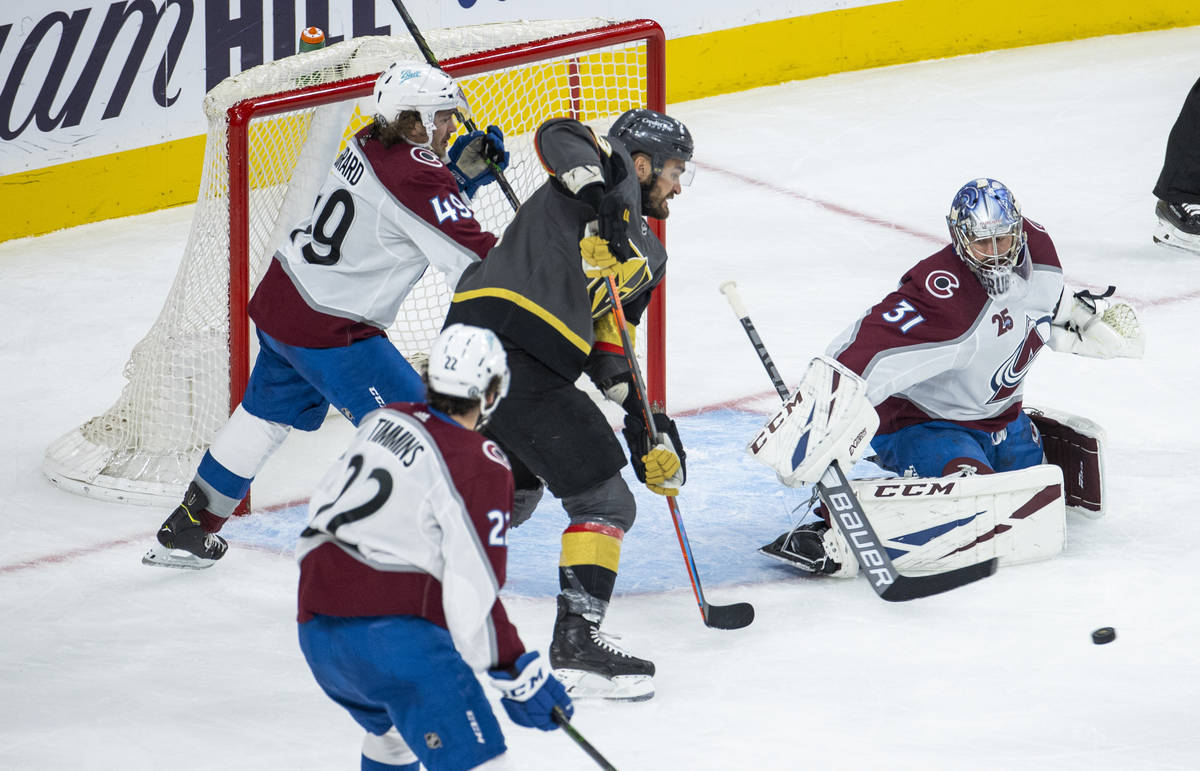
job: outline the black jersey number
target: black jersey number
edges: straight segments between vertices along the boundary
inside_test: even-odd
[[[341,247],[354,219],[355,211],[353,197],[346,188],[336,188],[323,202],[319,197],[314,209],[319,211],[313,224],[303,232],[310,233],[311,242],[304,245],[301,250],[306,262],[319,265],[333,265],[341,259]]]
[[[336,505],[341,498],[356,480],[363,469],[364,459],[362,455],[356,454],[349,460],[350,475],[337,497],[332,501],[321,506],[314,515],[312,524],[317,527],[306,527],[301,536],[312,536],[322,531],[335,536],[337,529],[344,525],[360,520],[380,510],[388,500],[393,489],[393,481],[391,476],[385,469],[375,468],[367,475],[366,480],[375,482],[379,488],[370,500],[361,505],[336,514],[323,525],[317,524],[324,513]]]

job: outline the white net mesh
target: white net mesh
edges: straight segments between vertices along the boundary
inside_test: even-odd
[[[150,331],[134,348],[123,372],[128,381],[117,402],[107,411],[61,437],[47,449],[43,469],[50,480],[73,492],[133,502],[158,504],[177,501],[193,474],[202,453],[229,415],[230,360],[254,353],[230,349],[230,194],[227,109],[244,100],[375,75],[396,59],[423,60],[412,39],[397,36],[356,39],[256,67],[221,82],[206,97],[204,105],[209,124],[200,192],[183,258],[167,301]],[[644,40],[570,53],[556,53],[550,45],[541,61],[516,65],[499,64],[480,74],[458,77],[481,127],[493,122],[504,129],[511,160],[505,175],[521,200],[546,179],[531,143],[534,129],[547,117],[572,116],[604,128],[620,111],[647,104],[647,58]],[[340,144],[367,122],[354,97],[331,105],[293,109],[251,121],[248,134],[248,184],[249,290],[253,291],[284,232],[306,214]],[[602,19],[494,24],[428,32],[427,42],[441,61],[611,25]],[[437,271],[429,271],[407,299],[389,336],[407,357],[424,352],[441,326],[450,295]],[[473,203],[480,225],[500,235],[514,213],[497,184],[483,188]]]

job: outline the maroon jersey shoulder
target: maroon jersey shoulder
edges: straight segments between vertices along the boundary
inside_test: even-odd
[[[496,237],[480,227],[466,198],[461,192],[453,175],[432,150],[402,142],[386,148],[381,142],[369,139],[363,131],[355,138],[378,180],[400,204],[460,244],[469,249],[482,259],[497,241]]]
[[[948,246],[919,262],[903,274],[897,288],[869,310],[860,320],[851,340],[837,353],[836,358],[861,375],[877,355],[886,351],[912,346],[942,343],[959,338],[974,326],[981,310],[988,302],[987,294],[969,269]]]
[[[1055,267],[1061,269],[1061,264],[1054,243],[1045,229],[1039,223],[1024,217],[1024,231],[1027,237],[1028,248],[1032,262],[1037,265]]]

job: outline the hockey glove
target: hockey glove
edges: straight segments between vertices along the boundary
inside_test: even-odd
[[[630,222],[633,215],[618,191],[610,191],[601,198],[597,212],[596,229],[594,233],[586,236],[580,242],[581,255],[590,268],[585,268],[586,275],[590,278],[604,277],[616,274],[616,264],[625,262],[634,256],[628,236]]]
[[[658,444],[651,446],[648,432],[640,415],[626,415],[623,433],[630,451],[631,462],[638,480],[644,483],[654,493],[666,496],[676,496],[686,480],[686,456],[674,421],[662,413],[652,413],[658,435]]]
[[[469,197],[473,197],[479,188],[496,180],[496,172],[507,168],[510,154],[505,150],[502,131],[494,125],[488,127],[486,132],[477,130],[459,137],[450,148],[447,154],[449,159],[448,167],[454,176],[461,190]]]
[[[511,670],[489,670],[492,684],[503,693],[501,702],[510,718],[518,725],[549,731],[559,727],[553,718],[554,707],[560,707],[569,719],[573,714],[573,705],[563,686],[546,668],[537,651],[528,651],[518,658]]]

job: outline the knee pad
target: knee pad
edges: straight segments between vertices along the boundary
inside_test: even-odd
[[[615,526],[626,532],[630,531],[636,516],[636,508],[634,496],[620,474],[615,474],[597,485],[577,494],[562,498],[562,504],[573,524],[588,522],[598,522]]]
[[[528,520],[538,504],[544,492],[544,486],[539,486],[535,488],[523,488],[514,490],[514,498],[513,507],[510,517],[510,527],[516,527]]]

